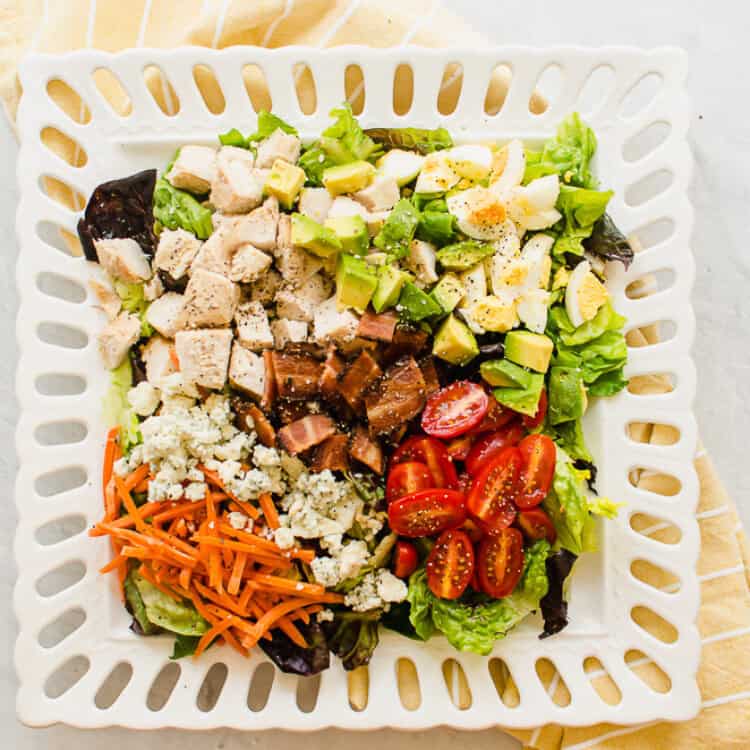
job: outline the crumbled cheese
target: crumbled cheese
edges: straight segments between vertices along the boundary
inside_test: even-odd
[[[277,528],[274,533],[274,542],[282,549],[291,549],[295,544],[295,539],[291,529],[284,527]]]
[[[186,486],[184,492],[185,498],[192,501],[200,500],[206,497],[207,490],[207,486],[205,482],[192,482]]]
[[[137,415],[142,416],[150,416],[156,409],[160,401],[160,391],[147,381],[142,381],[129,390],[127,394],[127,399],[130,404]]]
[[[123,477],[130,473],[130,464],[128,458],[122,457],[114,462],[113,469],[114,473],[118,476]]]
[[[317,613],[316,618],[318,622],[330,622],[334,620],[334,613],[331,609],[326,608]]]
[[[339,582],[339,566],[336,559],[328,557],[316,557],[311,563],[311,568],[317,582],[328,588],[333,587]]]
[[[247,527],[249,519],[244,513],[233,511],[228,514],[228,519],[230,524],[234,529],[241,530],[245,529]]]
[[[386,569],[379,569],[365,575],[361,583],[349,592],[345,598],[345,605],[350,607],[355,611],[362,612],[380,608],[389,603],[405,601],[408,590],[406,584]]]

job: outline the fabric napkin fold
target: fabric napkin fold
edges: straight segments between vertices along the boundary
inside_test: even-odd
[[[323,47],[357,42],[382,47],[406,44],[487,46],[487,40],[454,15],[441,8],[438,0],[352,0],[127,0],[67,0],[62,4],[42,0],[0,0],[0,95],[12,122],[22,93],[15,73],[19,60],[30,51],[60,52],[89,47],[113,51],[137,46],[168,47],[190,44],[216,48],[244,44],[274,47],[295,44]],[[724,490],[709,457],[702,448],[694,458],[701,489],[697,513],[702,542],[698,573],[701,584],[701,604],[698,623],[704,647],[698,679],[703,700],[701,713],[691,721],[678,724],[659,722],[629,728],[607,724],[575,729],[550,725],[527,731],[508,730],[528,747],[540,750],[670,750],[678,748],[750,748],[750,549],[733,503]],[[668,678],[649,660],[635,653],[630,666],[654,690],[668,689]],[[666,543],[673,541],[676,528],[644,515],[633,522],[637,531]],[[603,700],[616,701],[618,690],[601,666],[593,661],[584,667]],[[642,442],[667,444],[673,441],[672,429],[663,425],[633,425],[632,437]],[[638,486],[662,494],[672,494],[671,477],[644,471],[632,478]],[[49,93],[74,119],[86,116],[76,93],[61,87]],[[640,376],[630,384],[636,392],[665,392],[672,386],[657,376]],[[654,327],[631,331],[628,344],[641,347],[659,339]],[[565,700],[565,691],[552,670],[541,675],[553,700]],[[640,572],[647,581],[666,589],[677,584],[661,571],[645,568]],[[501,103],[508,82],[498,74],[489,91],[490,107]],[[74,143],[58,138],[48,145],[69,160],[77,158]],[[445,80],[441,96],[456,97],[460,90],[459,74]],[[512,678],[505,674],[500,688],[507,702],[518,698]],[[47,185],[74,209],[80,209],[75,196],[60,185]],[[216,94],[209,79],[199,82],[208,101]],[[668,636],[666,622],[643,623]],[[168,94],[161,86],[157,93],[169,108]],[[304,78],[297,83],[306,96]],[[544,107],[541,98],[531,106]],[[251,90],[259,82],[248,79]],[[402,89],[396,97],[409,97]],[[644,700],[648,700],[648,688],[644,687]],[[647,284],[639,291],[649,293]]]

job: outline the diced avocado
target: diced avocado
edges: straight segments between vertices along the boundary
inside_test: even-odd
[[[281,159],[276,159],[272,167],[264,186],[264,193],[276,197],[282,207],[288,210],[291,209],[305,181],[306,177],[304,170]]]
[[[399,299],[400,294],[405,282],[410,278],[409,274],[395,266],[391,265],[381,267],[378,277],[378,284],[372,298],[372,304],[375,311],[379,313],[388,308],[395,306]]]
[[[444,275],[438,282],[431,292],[434,298],[446,313],[451,313],[464,296],[465,292],[464,287],[460,279],[453,274],[449,274]]]
[[[437,254],[438,260],[445,269],[460,271],[466,270],[474,266],[482,260],[494,253],[494,248],[491,244],[478,242],[471,240],[467,240],[445,246]]]
[[[484,361],[480,366],[480,373],[482,377],[489,385],[497,387],[524,388],[528,388],[531,383],[532,373],[506,359]]]
[[[553,366],[550,370],[548,390],[549,404],[548,414],[550,423],[554,425],[581,418],[585,412],[587,405],[587,396],[582,373],[580,369],[571,367]]]
[[[348,216],[334,217],[326,219],[325,226],[333,231],[339,239],[344,251],[357,255],[362,255],[367,251],[369,244],[369,236],[367,226],[363,218],[358,215]]]
[[[466,364],[476,356],[479,352],[478,346],[475,337],[468,327],[454,316],[450,314],[443,322],[435,335],[433,345],[433,354],[438,357],[450,363],[458,365]]]
[[[295,212],[292,216],[292,223],[291,240],[293,245],[307,250],[320,257],[326,258],[336,255],[342,248],[342,243],[332,230],[319,224],[309,217]]]
[[[430,317],[437,315],[441,315],[443,311],[442,307],[429,295],[420,289],[413,282],[406,282],[401,292],[398,303],[404,316],[413,321],[418,322]]]
[[[364,313],[378,284],[377,272],[361,258],[352,255],[341,253],[337,259],[336,276],[336,289],[337,305],[339,309],[351,307],[360,313]]]
[[[518,364],[540,373],[546,373],[548,368],[553,349],[553,341],[545,335],[524,331],[511,331],[505,337],[505,354],[506,358]]]
[[[363,189],[371,182],[376,171],[373,165],[365,161],[356,161],[326,169],[323,173],[322,181],[325,187],[334,195],[353,192]]]
[[[530,416],[534,416],[538,412],[539,401],[544,384],[544,375],[540,373],[529,373],[530,381],[528,386],[523,388],[519,387],[501,387],[494,389],[493,393],[497,401],[508,408],[523,414]]]

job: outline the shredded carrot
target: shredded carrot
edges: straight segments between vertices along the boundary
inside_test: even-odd
[[[248,553],[240,550],[235,557],[231,575],[227,588],[228,593],[234,595],[238,595],[242,580],[242,576],[244,572],[248,557]]]
[[[126,556],[121,553],[115,557],[108,563],[99,570],[100,573],[105,574],[114,570],[118,569],[122,564],[126,564],[128,560],[127,556]]]
[[[142,532],[146,530],[146,525],[141,516],[131,496],[122,479],[114,475],[115,484],[119,496],[128,513],[133,519],[136,529]]]
[[[108,431],[106,439],[103,467],[102,480],[102,487],[107,488],[112,475],[114,462],[119,458],[119,446],[118,439],[120,431],[120,426],[115,426]]]
[[[129,491],[131,491],[141,482],[148,477],[150,469],[149,464],[143,464],[136,469],[125,478],[123,482],[124,487]]]
[[[194,653],[194,658],[198,658],[214,639],[230,628],[233,624],[233,619],[231,615],[215,625],[202,636],[199,641]]]
[[[274,530],[280,528],[279,516],[270,493],[262,493],[259,497],[259,504],[269,527]]]
[[[254,627],[253,637],[256,643],[281,617],[298,609],[307,603],[305,599],[297,598],[293,598],[275,605],[262,616],[257,622]]]
[[[114,481],[110,478],[104,488],[105,514],[105,519],[107,521],[116,519],[119,511],[119,504],[117,490]]]
[[[174,346],[170,346],[169,350],[169,354],[170,360],[174,367],[176,371],[180,371],[181,367],[180,366],[180,362],[176,350]]]

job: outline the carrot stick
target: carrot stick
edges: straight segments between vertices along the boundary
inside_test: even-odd
[[[123,484],[128,491],[132,491],[135,486],[148,477],[150,469],[149,464],[143,464],[126,477],[125,478]]]
[[[178,356],[176,350],[174,346],[170,346],[169,350],[169,354],[170,360],[176,371],[180,371],[180,364]]]
[[[239,551],[235,558],[230,579],[227,588],[228,593],[234,595],[238,595],[242,580],[242,576],[244,572],[248,556],[247,552]]]
[[[274,504],[273,499],[270,493],[262,493],[259,497],[259,504],[269,527],[274,530],[280,528],[279,516]]]
[[[121,553],[115,557],[108,563],[99,570],[100,573],[105,574],[119,568],[122,564],[126,564],[129,558]]]
[[[192,582],[196,589],[202,596],[232,612],[241,616],[246,616],[247,612],[240,609],[237,603],[227,594],[220,595],[196,580]]]
[[[105,521],[107,521],[116,519],[119,511],[119,504],[116,487],[110,476],[110,478],[104,488]]]
[[[238,603],[239,608],[246,612],[248,604],[257,588],[256,584],[249,580],[245,582],[243,591],[239,598]]]
[[[138,510],[133,501],[130,493],[125,486],[123,480],[116,476],[113,477],[118,494],[128,513],[133,518],[136,529],[142,532],[146,532],[146,525],[140,515]]]
[[[191,570],[188,568],[184,568],[179,575],[179,583],[182,588],[187,589],[190,587],[191,575]]]
[[[203,509],[206,506],[207,500],[194,501],[187,501],[173,508],[154,515],[152,519],[154,523],[159,523],[179,517],[183,517],[190,514],[195,511]]]
[[[118,457],[119,447],[118,440],[120,429],[119,425],[110,429],[107,434],[105,448],[103,463],[102,483],[102,487],[106,488],[112,475],[114,462]]]
[[[254,630],[253,637],[256,643],[279,619],[285,615],[303,606],[307,603],[305,599],[295,597],[275,605],[262,616],[255,625]]]
[[[233,619],[230,615],[207,631],[200,639],[194,653],[194,658],[197,659],[216,637],[223,633],[233,625]]]
[[[321,596],[326,594],[325,587],[319,584],[312,584],[272,575],[262,574],[255,574],[252,578],[262,587],[268,586],[280,591],[291,593],[298,597],[305,595],[308,596]]]
[[[204,474],[207,481],[225,492],[229,499],[236,503],[245,514],[254,519],[259,518],[259,511],[249,504],[238,499],[234,494],[229,491],[221,480],[217,472],[208,469],[202,465],[197,466]]]

